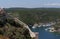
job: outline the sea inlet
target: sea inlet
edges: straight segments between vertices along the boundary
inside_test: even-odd
[[[39,39],[60,39],[60,35],[47,31],[45,29],[49,27],[45,27],[35,28],[33,29],[30,25],[30,29],[34,32],[38,32],[39,33],[38,38]]]

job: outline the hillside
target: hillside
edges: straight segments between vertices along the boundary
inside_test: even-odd
[[[46,23],[45,22],[58,21],[57,19],[60,19],[60,8],[8,8],[5,10],[9,13],[11,13],[11,15],[15,16],[13,17],[18,17],[19,19],[27,24],[32,24],[42,22]]]

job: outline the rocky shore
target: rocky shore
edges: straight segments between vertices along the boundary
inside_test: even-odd
[[[50,22],[48,23],[35,23],[32,28],[43,27],[51,26],[56,24],[56,22]]]

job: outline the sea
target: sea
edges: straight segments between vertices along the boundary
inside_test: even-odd
[[[38,32],[39,33],[38,38],[39,39],[60,39],[60,35],[58,34],[57,34],[44,30],[49,27],[38,27],[40,28],[36,27],[38,28],[33,28],[30,26],[29,26],[32,31],[34,32]]]

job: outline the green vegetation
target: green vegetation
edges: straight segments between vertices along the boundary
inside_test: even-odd
[[[19,19],[27,24],[32,24],[42,22],[46,22],[57,21],[57,19],[60,19],[60,8],[8,8],[5,10],[9,13],[11,13],[11,15],[15,16],[13,17],[18,17]]]

